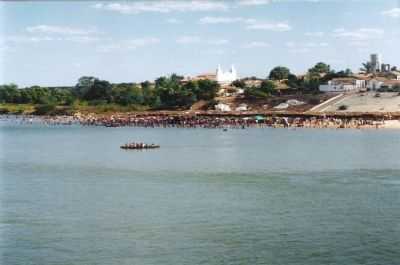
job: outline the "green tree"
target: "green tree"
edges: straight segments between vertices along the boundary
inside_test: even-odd
[[[154,106],[158,104],[156,104],[157,98],[157,96],[155,88],[149,81],[146,81],[141,83],[141,86],[144,100],[144,104],[151,106]],[[158,100],[160,101],[159,97]]]
[[[291,73],[288,77],[288,79],[287,84],[289,88],[299,88],[300,86],[299,81],[296,75],[292,74]]]
[[[322,62],[318,62],[314,67],[310,68],[308,72],[311,73],[317,73],[319,74],[324,73],[326,74],[331,72],[331,70],[330,65],[327,64]]]
[[[242,79],[238,80],[234,80],[236,81],[232,82],[232,85],[238,88],[240,88],[244,89],[246,86],[246,82]]]
[[[110,102],[111,101],[112,87],[110,83],[108,81],[95,79],[93,83],[83,97],[85,100],[89,100],[89,101],[93,100]]]
[[[220,88],[220,85],[215,81],[214,81],[206,79],[205,80],[201,80],[197,81],[198,83],[199,90],[197,94],[197,98],[203,100],[211,100],[215,98]]]
[[[255,99],[262,99],[267,98],[275,91],[276,87],[276,83],[270,80],[264,80],[261,84],[261,86],[259,87],[253,86],[245,88],[244,93],[244,94],[246,98]]]
[[[394,84],[392,88],[393,92],[400,92],[400,84],[396,84],[395,85]]]
[[[366,73],[372,73],[372,66],[371,62],[365,62],[367,63],[362,63],[362,68],[361,66],[360,70]]]
[[[274,68],[270,71],[269,78],[269,79],[276,80],[281,80],[288,79],[289,75],[290,75],[290,71],[287,67],[279,66]]]
[[[85,96],[92,87],[94,84],[97,79],[98,81],[98,78],[90,76],[84,76],[78,79],[78,83],[76,84],[75,89],[76,92],[79,97],[84,98]]]
[[[126,89],[122,91],[121,96],[121,100],[119,103],[123,105],[137,104],[139,105],[144,103],[144,99],[142,91],[142,88],[136,85],[132,85]]]
[[[271,94],[274,92],[277,86],[276,86],[275,82],[268,80],[264,80],[261,84],[260,89],[261,91],[270,95]]]
[[[0,86],[0,102],[9,103],[18,103],[18,101],[20,97],[20,90],[19,90],[17,85],[13,84],[7,84],[9,85],[4,85]]]

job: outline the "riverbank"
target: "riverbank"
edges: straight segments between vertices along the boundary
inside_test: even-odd
[[[193,112],[163,111],[157,112],[144,112],[124,113],[102,114],[87,114],[77,113],[73,115],[60,115],[48,116],[26,115],[2,115],[0,119],[7,120],[13,119],[26,124],[43,123],[50,126],[65,125],[97,126],[112,127],[133,127],[156,128],[166,128],[170,127],[183,128],[226,128],[237,129],[270,127],[275,128],[320,128],[343,129],[400,129],[400,117],[389,115],[375,115],[368,113],[362,113],[350,115],[348,113],[335,115],[300,113],[241,113]]]

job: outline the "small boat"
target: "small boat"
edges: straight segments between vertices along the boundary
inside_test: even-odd
[[[119,147],[122,149],[129,150],[136,150],[151,149],[155,149],[160,148],[160,145],[151,144],[137,143],[128,143],[130,144],[126,144]]]

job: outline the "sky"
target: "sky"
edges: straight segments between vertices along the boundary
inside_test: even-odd
[[[380,53],[385,63],[400,66],[400,0],[236,0],[226,1],[198,0],[182,1],[178,0],[152,1],[55,1],[0,1],[0,84],[15,83],[21,87],[34,85],[49,86],[74,85],[81,76],[93,76],[113,82],[139,82],[174,73],[186,76],[214,72],[219,63],[226,70],[233,64],[241,77],[251,76],[266,77],[273,67],[280,65],[289,67],[293,73],[301,74],[316,63],[322,61],[328,63],[336,70],[350,68],[357,72],[363,62],[367,62],[370,53]]]

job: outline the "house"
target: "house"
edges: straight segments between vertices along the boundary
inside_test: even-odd
[[[357,91],[365,89],[367,86],[367,80],[363,79],[359,79],[351,77],[347,77],[345,78],[335,78],[331,80],[326,84],[320,85],[319,90],[322,92],[344,92]]]
[[[227,112],[231,111],[231,109],[229,105],[221,103],[218,104],[214,106],[215,108],[215,110],[223,112]]]
[[[400,72],[398,71],[392,71],[391,74],[393,75],[393,79],[398,80],[400,80]]]
[[[367,84],[367,88],[368,90],[372,90],[374,91],[380,89],[384,83],[384,82],[388,80],[387,78],[381,77],[375,77],[371,79],[370,79]]]
[[[262,82],[264,81],[260,79],[246,79],[245,81],[244,79],[245,86],[248,87],[260,87]]]
[[[395,88],[400,88],[400,80],[387,80],[385,81],[384,81],[380,88],[380,89],[385,90],[391,90]]]

